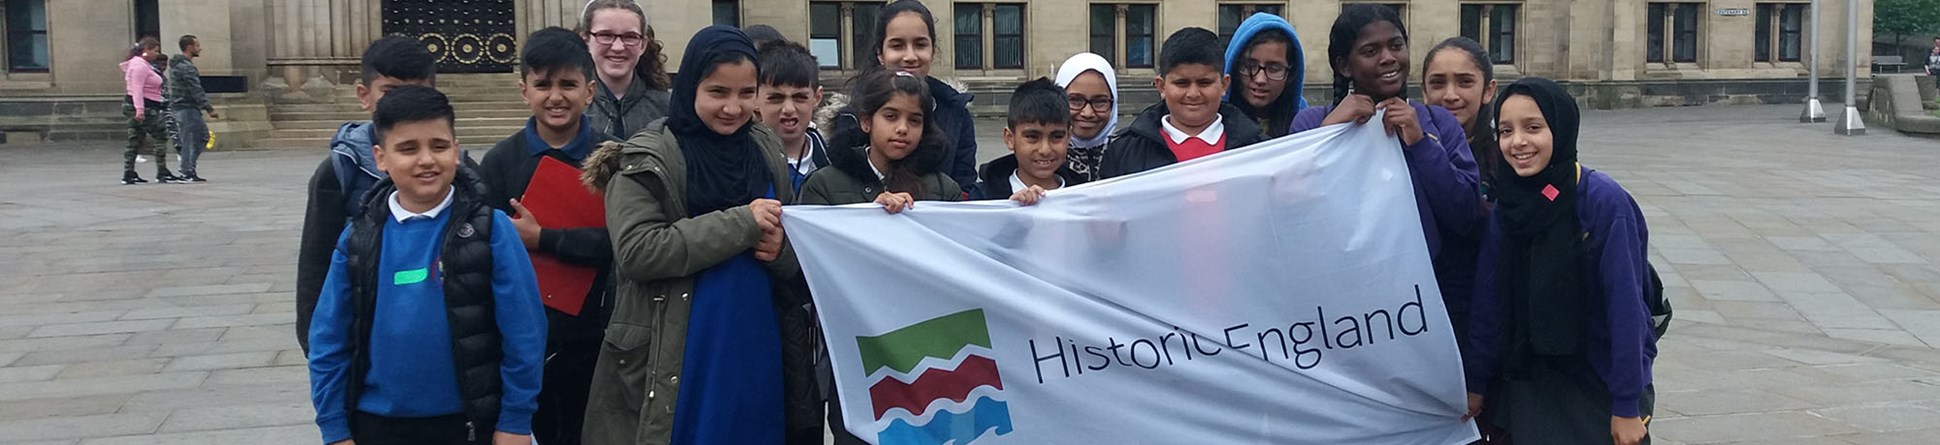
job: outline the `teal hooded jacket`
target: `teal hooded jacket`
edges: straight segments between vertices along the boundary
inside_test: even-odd
[[[1237,29],[1225,53],[1225,70],[1232,78],[1224,100],[1236,106],[1258,122],[1269,138],[1287,135],[1294,115],[1309,105],[1303,96],[1305,66],[1302,45],[1294,28],[1288,21],[1277,15],[1265,13],[1256,13],[1245,20]],[[1256,109],[1244,101],[1245,77],[1238,69],[1248,43],[1262,32],[1275,29],[1285,34],[1290,41],[1287,58],[1289,66],[1288,84],[1282,95],[1264,110]]]

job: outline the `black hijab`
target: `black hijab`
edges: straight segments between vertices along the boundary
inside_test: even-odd
[[[730,134],[722,135],[712,130],[695,109],[699,86],[705,75],[711,74],[718,58],[738,54],[745,56],[745,63],[756,66],[756,53],[750,40],[738,29],[717,25],[702,29],[692,38],[683,55],[670,97],[670,113],[666,126],[676,137],[686,164],[686,206],[690,217],[747,204],[753,200],[766,194],[772,183],[765,160],[751,134],[752,118]]]
[[[1501,119],[1501,106],[1512,96],[1525,96],[1534,100],[1541,111],[1552,137],[1552,155],[1545,169],[1533,177],[1519,177],[1504,158],[1498,156],[1495,165],[1498,204],[1503,230],[1498,280],[1506,314],[1504,326],[1507,366],[1513,371],[1534,356],[1578,356],[1585,337],[1583,328],[1588,306],[1580,277],[1583,257],[1583,234],[1577,215],[1578,188],[1577,141],[1580,117],[1575,101],[1561,86],[1547,79],[1531,77],[1518,80],[1502,90],[1494,106],[1494,115]]]

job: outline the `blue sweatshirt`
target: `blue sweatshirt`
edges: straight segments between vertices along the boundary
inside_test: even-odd
[[[1578,190],[1577,218],[1585,232],[1581,270],[1585,286],[1592,293],[1586,296],[1587,316],[1584,355],[1609,389],[1613,416],[1639,417],[1639,400],[1644,388],[1652,382],[1651,367],[1656,353],[1654,332],[1643,294],[1647,284],[1646,248],[1648,236],[1646,222],[1634,199],[1609,176],[1586,168]],[[1496,371],[1502,351],[1497,350],[1501,319],[1498,279],[1517,279],[1496,276],[1501,236],[1500,217],[1494,217],[1484,231],[1471,310],[1471,352],[1465,359],[1469,392],[1484,393]]]
[[[444,229],[452,216],[448,208],[440,208],[436,217],[386,220],[378,268],[376,317],[373,321],[369,355],[371,367],[363,382],[349,382],[352,332],[352,307],[345,249],[353,229],[346,229],[339,239],[312,324],[309,363],[317,421],[325,444],[352,438],[345,403],[347,384],[364,384],[358,411],[386,417],[434,417],[464,412],[457,381],[439,257]],[[516,229],[502,212],[494,211],[490,243],[493,257],[492,290],[496,302],[495,316],[503,342],[501,410],[496,431],[529,435],[542,378],[547,323],[538,294],[536,278]]]

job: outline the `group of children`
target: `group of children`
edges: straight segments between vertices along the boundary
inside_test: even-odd
[[[522,53],[520,92],[534,114],[524,130],[501,141],[472,166],[454,136],[451,106],[435,88],[435,62],[414,39],[386,37],[366,50],[357,94],[374,119],[343,126],[313,178],[299,269],[298,335],[310,357],[313,396],[324,443],[734,443],[821,443],[826,419],[840,443],[862,443],[842,429],[810,296],[781,219],[784,205],[880,204],[893,214],[927,201],[1004,198],[1032,205],[1063,187],[1143,172],[1318,127],[1374,120],[1399,139],[1418,197],[1419,218],[1465,361],[1472,409],[1493,441],[1508,437],[1528,443],[1646,442],[1654,338],[1644,300],[1646,227],[1634,201],[1609,176],[1576,165],[1577,112],[1574,99],[1551,81],[1528,77],[1505,87],[1499,100],[1487,53],[1470,40],[1454,38],[1430,51],[1422,73],[1425,103],[1408,101],[1407,32],[1392,10],[1376,5],[1346,5],[1331,31],[1327,56],[1334,73],[1334,104],[1309,108],[1302,96],[1304,55],[1291,24],[1268,13],[1247,18],[1223,53],[1215,32],[1185,28],[1164,40],[1153,82],[1162,99],[1119,126],[1118,74],[1104,57],[1073,55],[1050,77],[1025,82],[1011,95],[1003,139],[1012,153],[977,168],[968,96],[927,74],[937,55],[934,18],[919,0],[889,1],[874,24],[874,66],[855,78],[826,139],[812,122],[824,94],[815,57],[798,43],[721,26],[702,28],[691,40],[670,80],[642,8],[628,0],[595,0],[583,11],[578,32],[553,27],[531,34]],[[550,226],[522,204],[540,164],[553,160],[583,169],[580,179],[604,201],[605,227]],[[542,304],[529,252],[598,271],[581,310],[569,312]]]

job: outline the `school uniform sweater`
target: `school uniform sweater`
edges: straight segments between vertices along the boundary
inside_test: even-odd
[[[464,413],[466,400],[460,390],[448,311],[444,264],[441,248],[451,216],[454,188],[440,205],[424,213],[412,213],[398,205],[395,193],[390,194],[390,218],[384,221],[378,259],[374,314],[383,314],[366,321],[369,331],[368,370],[361,381],[352,381],[354,326],[348,253],[353,228],[343,230],[312,324],[310,362],[313,401],[324,444],[351,438],[349,409],[384,417],[419,418]],[[530,435],[532,414],[536,412],[545,344],[545,321],[532,268],[516,230],[504,214],[494,211],[490,232],[492,315],[502,340],[503,356],[500,363],[500,410],[496,425],[479,425],[479,429]],[[363,385],[354,408],[346,406],[348,385]]]
[[[1610,392],[1612,415],[1636,418],[1640,412],[1639,402],[1645,387],[1652,383],[1651,367],[1657,351],[1649,311],[1643,298],[1648,284],[1646,249],[1648,238],[1647,224],[1634,199],[1608,175],[1585,168],[1578,190],[1577,219],[1586,233],[1582,241],[1581,273],[1586,310],[1583,355]],[[1485,393],[1498,372],[1504,351],[1498,338],[1504,321],[1498,281],[1523,278],[1497,276],[1502,233],[1500,216],[1491,219],[1483,235],[1470,315],[1470,351],[1464,359],[1469,392]]]

